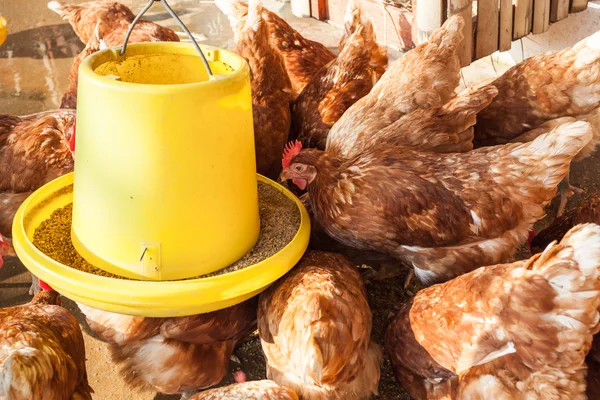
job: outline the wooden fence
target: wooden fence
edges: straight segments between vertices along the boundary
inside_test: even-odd
[[[449,15],[462,14],[466,22],[464,30],[465,38],[459,53],[463,67],[469,64],[473,61],[487,56],[498,50],[505,51],[510,49],[512,41],[519,39],[531,33],[538,34],[547,31],[550,25],[567,17],[569,13],[583,12],[587,7],[588,0],[412,0],[410,7],[401,4],[399,0],[354,0],[373,20],[378,40],[392,46],[408,49],[425,40],[433,30],[440,26]],[[310,16],[322,20],[328,20],[342,25],[348,0],[290,0],[297,3],[305,3],[304,8],[310,11]]]

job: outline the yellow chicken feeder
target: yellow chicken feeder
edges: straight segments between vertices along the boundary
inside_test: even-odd
[[[0,16],[0,45],[2,45],[6,39],[8,34],[8,30],[7,28],[8,22],[5,17]]]
[[[13,226],[13,242],[18,255],[31,272],[64,295],[89,306],[120,313],[159,317],[194,314],[212,311],[238,303],[260,292],[290,269],[301,257],[307,247],[310,229],[307,212],[295,196],[274,182],[258,175],[259,180],[276,187],[295,202],[301,214],[300,228],[291,242],[273,256],[257,264],[234,272],[203,279],[187,279],[220,270],[241,258],[256,242],[260,231],[251,97],[248,65],[240,56],[226,50],[189,43],[158,42],[127,45],[127,37],[123,47],[106,49],[89,56],[80,64],[77,112],[75,172],[49,183],[31,195],[17,212]],[[72,242],[78,253],[91,264],[113,274],[133,279],[127,280],[97,276],[61,264],[42,253],[32,243],[34,231],[52,212],[73,202]],[[132,24],[131,29],[151,4],[151,0]],[[175,17],[174,13],[163,0],[165,7]]]

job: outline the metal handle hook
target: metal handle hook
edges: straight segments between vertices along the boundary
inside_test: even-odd
[[[149,0],[146,5],[135,18],[130,25],[124,40],[124,42],[120,54],[122,57],[125,53],[129,38],[134,28],[137,23],[142,17],[150,8],[154,2],[161,2],[172,17],[174,18],[190,39],[196,50],[199,54],[206,69],[210,77],[214,75],[204,54],[190,32],[169,5],[166,0]]]

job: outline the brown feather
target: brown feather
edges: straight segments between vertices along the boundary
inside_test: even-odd
[[[86,359],[83,337],[78,323],[71,313],[57,304],[59,294],[53,291],[42,291],[36,295],[30,303],[24,305],[0,309],[0,381],[8,384],[0,388],[0,397],[15,400],[69,400],[73,398],[91,400],[92,388],[88,385],[85,363]]]
[[[564,50],[545,53],[525,60],[510,69],[490,83],[498,89],[499,94],[490,105],[478,114],[475,130],[475,147],[506,143],[524,132],[534,128],[549,120],[567,116],[575,116],[588,113],[600,106],[600,48],[597,44],[600,40],[600,31]]]

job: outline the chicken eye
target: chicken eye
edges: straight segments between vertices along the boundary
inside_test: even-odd
[[[301,172],[303,170],[303,166],[301,165],[297,165],[293,168],[298,172]]]

